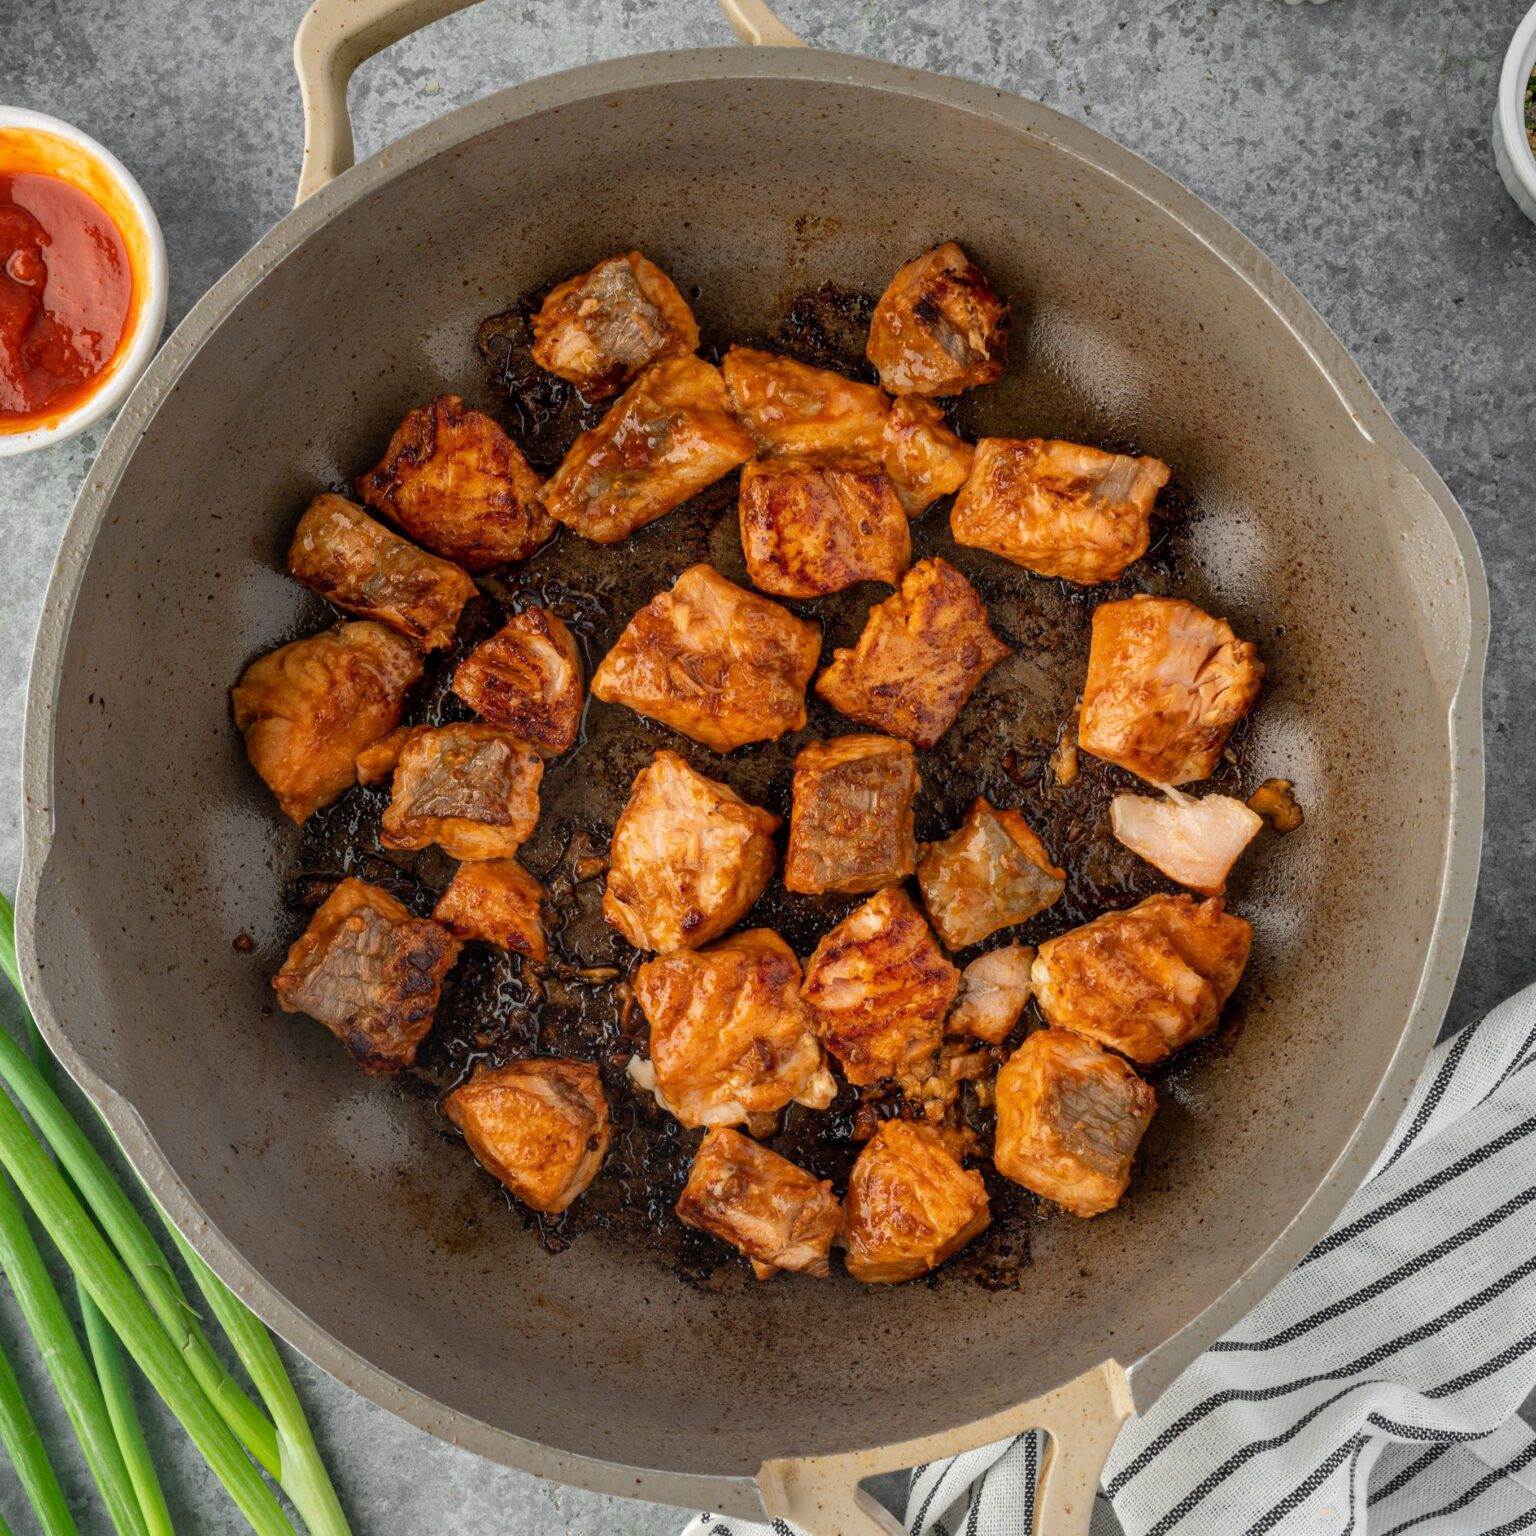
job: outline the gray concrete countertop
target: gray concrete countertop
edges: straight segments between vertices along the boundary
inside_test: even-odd
[[[1341,336],[1392,411],[1462,500],[1480,539],[1492,588],[1493,632],[1487,687],[1488,829],[1480,896],[1450,1025],[1465,1023],[1536,974],[1536,919],[1529,891],[1536,841],[1536,238],[1498,183],[1487,138],[1500,59],[1528,0],[1338,0],[1321,7],[1254,0],[784,0],[783,14],[811,43],[991,83],[1061,108],[1149,157],[1231,218],[1298,284]],[[0,100],[61,115],[102,140],[136,172],[162,219],[170,252],[172,322],[289,207],[301,151],[297,90],[287,61],[304,0],[194,7],[158,0],[0,0]],[[607,56],[730,41],[711,0],[492,0],[392,49],[361,71],[351,93],[360,154],[498,87]],[[396,1420],[299,1362],[295,1368],[360,1536],[508,1536],[512,1533],[664,1533],[678,1529],[681,1513],[597,1498],[485,1464]],[[103,429],[0,468],[0,888],[14,892],[19,858],[20,724],[31,640],[58,539]],[[183,1530],[217,1536],[246,1528],[175,1430],[156,1416],[151,1423]],[[0,1513],[19,1530],[32,1529],[7,1466],[0,1464]],[[78,1469],[69,1469],[82,1532],[107,1530]],[[23,1356],[15,1311],[0,1293],[0,1347]],[[64,1445],[68,1430],[50,1416],[50,1443]]]

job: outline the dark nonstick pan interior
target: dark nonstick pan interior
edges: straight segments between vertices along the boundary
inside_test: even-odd
[[[1415,1018],[1412,1051],[1428,1045],[1465,912],[1434,975],[1425,971],[1447,878],[1468,863],[1450,844],[1457,791],[1448,710],[1474,644],[1470,579],[1441,503],[1361,428],[1396,437],[1317,320],[1267,268],[1258,273],[1290,318],[1248,281],[1259,257],[1211,218],[1231,261],[1124,178],[1182,197],[1156,173],[1047,113],[968,88],[826,55],[789,64],[709,54],[636,61],[470,108],[437,142],[373,167],[281,261],[247,265],[248,290],[204,344],[184,339],[164,368],[182,367],[111,491],[71,611],[45,622],[43,701],[52,708],[32,761],[34,925],[24,937],[48,1020],[77,1071],[120,1094],[143,1121],[145,1158],[174,1171],[257,1306],[285,1318],[326,1363],[447,1433],[469,1424],[626,1467],[750,1476],[764,1457],[869,1446],[980,1418],[1113,1357],[1130,1366],[1176,1336],[1271,1250],[1350,1144]],[[1015,305],[1014,365],[961,407],[964,429],[1141,447],[1175,466],[1178,518],[1127,586],[1182,590],[1259,642],[1271,681],[1230,776],[1247,787],[1274,773],[1296,779],[1308,825],[1249,861],[1230,897],[1258,930],[1253,962],[1224,1033],[1160,1083],[1160,1108],[1124,1208],[1088,1223],[1014,1203],[988,1249],[931,1285],[740,1284],[731,1262],[610,1230],[530,1232],[444,1128],[422,1083],[367,1080],[317,1024],[273,1011],[267,982],[302,917],[302,875],[334,876],[334,820],[367,813],[364,795],[305,833],[281,823],[230,727],[226,688],[253,654],[317,625],[318,609],[281,571],[289,531],[310,497],[369,466],[405,409],[444,389],[495,404],[474,339],[487,314],[618,249],[641,248],[685,287],[710,341],[772,337],[796,299],[826,282],[877,293],[898,262],[944,237],[958,237]],[[1042,768],[1082,676],[1089,600],[968,551],[960,555],[1019,654],[994,673],[924,767],[919,836],[947,832],[975,791],[1023,807],[1074,876],[1042,933],[1156,884],[1097,830],[1109,773],[1090,764],[1070,794],[1048,787]],[[638,605],[700,557],[741,577],[728,487],[603,554],[563,537],[501,593],[509,601],[559,582],[595,656]],[[583,770],[552,785],[530,866],[554,869],[570,832],[602,837],[636,768],[668,734],[593,705]],[[489,1020],[456,1003],[426,1061],[439,1078],[527,1038],[519,983],[479,960],[506,1004]],[[782,810],[794,742],[719,759],[688,749],[748,797]],[[550,1040],[615,1056],[608,1003],[573,979]],[[572,919],[569,952],[603,964],[623,949],[587,918]],[[768,900],[761,914],[806,951],[817,914]],[[849,641],[870,589],[830,606],[829,643]],[[942,511],[919,524],[918,551],[950,553]],[[490,1436],[480,1446],[521,1460],[514,1441]],[[90,519],[65,559],[85,555]]]

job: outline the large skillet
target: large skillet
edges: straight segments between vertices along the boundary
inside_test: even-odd
[[[346,1383],[436,1433],[515,1466],[596,1489],[799,1521],[825,1536],[868,1528],[856,1480],[1042,1423],[1058,1434],[1052,1529],[1086,1529],[1087,1496],[1114,1428],[1269,1288],[1322,1232],[1381,1147],[1441,1022],[1468,923],[1481,832],[1480,680],[1487,621],[1485,582],[1467,521],[1308,303],[1238,232],[1164,174],[1079,124],[1005,93],[875,62],[789,48],[648,55],[539,80],[456,112],[347,172],[344,80],[362,56],[465,0],[320,0],[298,49],[311,119],[303,201],[195,307],[132,396],[103,448],[69,527],[41,625],[28,707],[21,955],[30,996],[51,1045],[98,1104],[151,1189],[210,1262],[283,1336]],[[295,631],[301,596],[279,572],[288,529],[307,496],[364,465],[408,405],[444,388],[478,392],[471,340],[482,316],[538,283],[634,245],[699,286],[706,331],[756,334],[784,295],[828,278],[877,291],[898,260],[946,236],[959,236],[1016,306],[1015,365],[982,405],[981,425],[1138,442],[1177,466],[1208,512],[1191,531],[1201,596],[1259,641],[1271,670],[1255,774],[1283,772],[1300,782],[1309,820],[1238,894],[1260,937],[1229,1045],[1165,1098],[1127,1209],[1091,1222],[1041,1221],[1021,1290],[780,1281],[727,1299],[682,1286],[597,1239],[552,1258],[508,1219],[456,1242],[455,1213],[479,1201],[483,1177],[413,1100],[360,1076],[320,1028],[264,1017],[291,840],[248,770],[229,722],[226,687],[250,656]],[[230,948],[245,929],[265,965]]]

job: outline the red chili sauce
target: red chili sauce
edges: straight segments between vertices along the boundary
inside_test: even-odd
[[[134,271],[121,231],[106,210],[90,195],[58,177],[32,171],[9,171],[0,165],[0,432],[24,430],[64,415],[91,394],[129,332],[134,305]]]

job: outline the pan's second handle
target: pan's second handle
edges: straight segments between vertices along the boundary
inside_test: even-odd
[[[477,0],[314,0],[296,32],[293,61],[299,79],[304,123],[303,161],[295,202],[299,203],[354,164],[354,146],[347,106],[347,88],[354,71],[372,55],[435,21],[468,7]],[[803,46],[802,40],[781,22],[764,0],[719,0],[727,19],[742,41],[755,45]]]
[[[1120,1428],[1135,1410],[1124,1370],[1111,1360],[1052,1392],[960,1431],[936,1435],[877,1450],[818,1458],[766,1461],[756,1479],[768,1516],[790,1522],[813,1536],[902,1536],[903,1528],[858,1485],[873,1475],[926,1463],[1033,1429],[1044,1430],[1050,1437],[1039,1480],[1032,1536],[1088,1536],[1100,1475]]]
[[[304,124],[303,162],[295,202],[299,203],[354,164],[354,146],[347,106],[347,88],[353,72],[368,58],[421,28],[471,5],[476,0],[314,0],[301,22],[294,40],[294,62],[300,85]]]
[[[806,46],[803,40],[783,23],[765,0],[719,0],[722,11],[741,41],[751,46]]]

